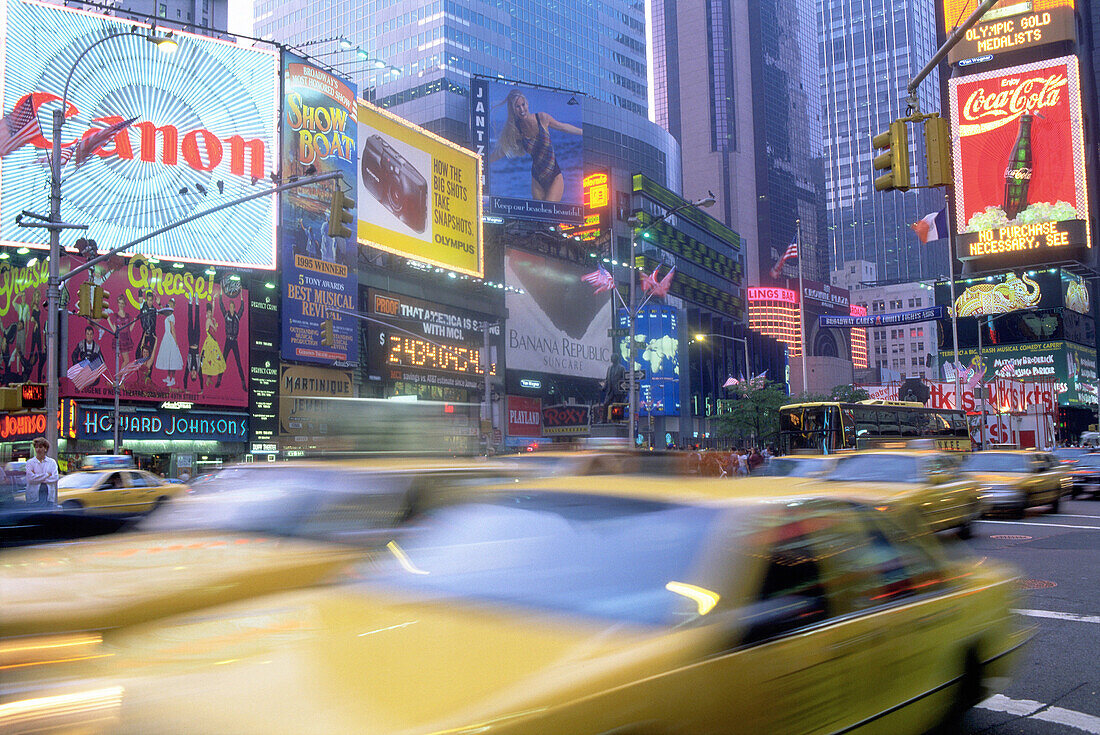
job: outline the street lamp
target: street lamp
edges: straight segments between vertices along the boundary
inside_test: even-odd
[[[628,338],[628,363],[627,370],[629,397],[629,409],[628,428],[631,444],[635,444],[637,402],[634,359],[636,349],[635,338],[636,317],[637,317],[635,278],[636,267],[635,253],[638,236],[647,236],[649,230],[678,212],[688,208],[712,207],[716,200],[712,192],[708,191],[708,195],[695,201],[685,203],[670,210],[643,227],[637,215],[632,215],[628,221],[632,228],[630,243],[629,279]]]
[[[60,287],[60,234],[63,229],[85,229],[87,226],[66,224],[61,221],[61,137],[67,106],[67,97],[71,80],[79,63],[94,48],[111,39],[134,35],[144,38],[166,53],[173,52],[178,45],[171,33],[158,36],[154,28],[146,34],[139,32],[139,26],[135,25],[128,29],[111,32],[87,47],[74,61],[67,75],[60,107],[54,110],[52,120],[52,152],[50,160],[51,177],[49,225],[50,235],[48,267],[46,341],[47,358],[46,437],[50,446],[49,451],[53,457],[57,456],[58,433],[57,418],[59,407],[58,346]]]
[[[711,337],[729,340],[735,342],[741,342],[744,349],[745,369],[745,379],[748,380],[752,378],[749,359],[748,342],[747,338],[741,337],[737,337],[714,333],[697,333],[692,336],[697,342],[705,342],[707,338]]]

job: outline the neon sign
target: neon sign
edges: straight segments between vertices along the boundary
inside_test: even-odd
[[[426,369],[459,374],[484,375],[484,368],[481,362],[481,350],[477,347],[437,344],[409,336],[390,334],[387,339],[386,365]],[[497,367],[494,362],[490,367],[490,375],[497,375]]]
[[[799,301],[797,293],[792,290],[774,287],[751,287],[747,289],[747,297],[750,302],[757,301],[782,301],[797,305]]]

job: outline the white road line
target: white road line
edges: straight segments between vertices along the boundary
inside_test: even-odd
[[[1059,513],[1055,514],[1048,514],[1048,517],[1061,518],[1087,518],[1100,521],[1100,515],[1066,514]]]
[[[1095,735],[1100,735],[1100,717],[1055,706],[1049,707],[1043,703],[1032,700],[1016,700],[997,694],[977,705],[978,708],[1046,721],[1067,726]]]
[[[1031,617],[1057,619],[1079,622],[1094,623],[1100,623],[1100,616],[1092,615],[1081,615],[1043,610],[1025,609],[1016,609],[1012,612]]]
[[[1089,530],[1100,531],[1100,526],[1092,526],[1050,523],[1040,523],[1024,521],[1005,521],[984,519],[980,519],[978,523],[997,524],[1023,526],[1032,526],[1051,527],[1068,528],[1085,529]]]

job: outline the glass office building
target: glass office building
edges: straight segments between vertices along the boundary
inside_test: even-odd
[[[876,264],[879,281],[918,281],[947,273],[947,240],[922,246],[909,225],[944,207],[943,189],[916,189],[906,192],[874,192],[872,160],[877,152],[872,148],[871,137],[887,129],[891,121],[906,115],[907,84],[933,55],[937,47],[934,0],[819,0],[821,99],[824,141],[825,195],[828,220],[827,237],[833,265],[840,268],[845,262],[861,260]],[[923,183],[925,163],[922,135],[916,125],[910,125],[910,161],[913,181]],[[938,73],[934,71],[918,89],[921,112],[939,111]]]

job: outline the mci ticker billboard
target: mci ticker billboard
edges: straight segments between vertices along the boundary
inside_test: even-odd
[[[360,101],[358,111],[359,141],[361,155],[358,190],[358,241],[362,244],[460,273],[480,277],[484,274],[481,220],[481,161],[477,155],[378,107]]]
[[[955,175],[955,210],[959,259],[980,261],[984,267],[1009,267],[1083,258],[1091,246],[1088,229],[1089,208],[1078,60],[1073,55],[949,80]]]
[[[583,203],[583,107],[576,95],[569,92],[475,78],[471,81],[472,123],[475,149],[485,157],[488,194],[487,213],[496,216],[561,223],[581,224],[584,220]]]
[[[119,246],[213,205],[259,190],[253,185],[275,170],[279,59],[275,52],[177,31],[178,50],[167,54],[141,36],[149,29],[140,23],[27,0],[0,0],[0,112],[7,114],[28,99],[42,129],[25,144],[4,156],[0,170],[0,244],[46,248],[49,235],[45,229],[23,229],[15,225],[15,215],[24,210],[46,213],[52,112],[60,103],[67,76],[85,50],[70,84],[62,144],[72,159],[65,164],[61,220],[90,225],[90,235],[100,242]],[[260,197],[161,234],[141,245],[142,253],[162,258],[266,269],[275,269],[275,197]],[[132,119],[82,164],[73,149],[81,138]],[[124,33],[98,45],[109,34]]]
[[[358,305],[357,245],[354,239],[328,237],[327,228],[334,190],[339,186],[354,200],[357,177],[357,104],[355,87],[291,54],[283,54],[283,83],[282,170],[284,175],[302,175],[312,165],[318,174],[338,171],[344,174],[343,182],[327,181],[282,193],[279,259],[283,287],[281,355],[286,359],[330,365],[346,365],[358,361],[359,321],[337,313],[332,313],[334,346],[322,346],[322,325],[327,315],[326,306],[355,311]]]

